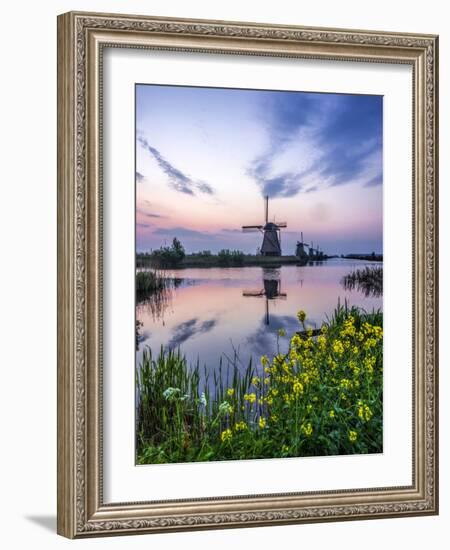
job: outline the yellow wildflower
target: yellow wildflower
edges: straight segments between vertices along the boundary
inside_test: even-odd
[[[330,410],[329,413],[329,417],[332,419],[336,418],[335,417],[335,412],[334,410]]]
[[[364,421],[368,421],[372,418],[373,414],[373,413],[370,408],[367,404],[360,400],[357,405],[359,418],[363,420]]]
[[[355,442],[356,441],[358,436],[357,432],[353,430],[349,430],[348,435],[348,437],[351,442]]]
[[[320,349],[323,350],[326,348],[326,344],[327,340],[325,336],[323,335],[319,335],[317,339],[317,343],[318,343]]]
[[[259,377],[255,376],[252,379],[252,384],[256,386],[260,383],[261,379]]]
[[[381,339],[383,336],[383,330],[381,327],[377,326],[373,326],[373,333],[375,338],[377,339]]]
[[[260,417],[259,420],[259,426],[261,429],[265,428],[266,424],[266,419],[264,417]]]
[[[341,378],[340,384],[339,384],[341,388],[349,390],[352,388],[352,383],[349,379],[343,378],[342,380]]]
[[[299,310],[301,311],[298,311],[297,316],[298,320],[303,324],[306,318],[306,314],[303,310]]]
[[[234,427],[235,431],[242,431],[246,429],[247,428],[247,424],[243,421],[239,421],[241,422],[237,422]]]
[[[313,430],[311,422],[308,422],[303,424],[302,423],[301,430],[305,436],[306,435],[308,437],[312,436]]]
[[[374,366],[376,362],[376,357],[374,356],[371,356],[364,358],[363,363],[364,368],[367,370],[368,374],[372,374],[374,369]]]
[[[369,350],[376,345],[377,342],[376,339],[371,337],[366,340],[366,342],[364,342],[363,347],[365,350]]]
[[[333,343],[333,351],[339,355],[342,355],[344,352],[344,347],[341,341],[339,340],[335,340]]]
[[[233,396],[235,392],[234,388],[228,388],[227,391],[227,395],[231,397]]]
[[[300,381],[296,380],[294,383],[293,387],[293,391],[296,396],[298,396],[302,394],[304,390],[304,386],[303,385]]]
[[[221,432],[221,441],[225,443],[231,441],[233,435],[231,429],[230,430],[229,428]]]
[[[251,393],[249,394],[245,394],[244,396],[244,400],[247,401],[252,404],[253,403],[256,401],[256,395],[255,393]]]

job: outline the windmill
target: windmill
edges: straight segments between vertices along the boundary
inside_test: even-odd
[[[306,252],[305,248],[310,248],[310,245],[304,242],[303,236],[303,232],[301,232],[301,241],[297,241],[296,250],[296,256],[300,259],[302,260],[307,258],[308,256],[307,252]]]
[[[259,290],[243,290],[242,295],[245,297],[250,297],[265,298],[265,324],[269,325],[270,321],[269,314],[269,300],[281,299],[285,300],[288,294],[281,292],[281,281],[279,271],[267,268],[263,268],[263,287]]]
[[[243,232],[251,232],[260,231],[263,235],[263,240],[260,252],[263,256],[282,256],[281,247],[281,240],[280,229],[288,227],[286,222],[269,222],[268,217],[268,203],[269,197],[265,196],[265,225],[250,225],[242,226]]]

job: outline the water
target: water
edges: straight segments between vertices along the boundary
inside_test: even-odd
[[[247,267],[239,268],[191,268],[180,270],[167,271],[165,275],[172,278],[171,288],[166,292],[137,304],[135,317],[142,322],[136,360],[139,365],[145,345],[149,346],[155,354],[162,347],[175,349],[179,347],[190,363],[199,363],[212,368],[218,365],[221,357],[226,362],[238,353],[242,365],[247,365],[251,357],[258,362],[262,354],[270,356],[277,352],[278,346],[282,352],[287,348],[288,338],[277,338],[277,331],[282,328],[290,335],[301,329],[296,316],[299,309],[306,311],[309,326],[320,327],[323,320],[332,313],[338,302],[359,306],[368,311],[382,307],[382,296],[368,296],[356,289],[344,289],[341,283],[342,277],[356,268],[380,264],[355,260],[335,259],[302,267],[286,266],[275,268]]]

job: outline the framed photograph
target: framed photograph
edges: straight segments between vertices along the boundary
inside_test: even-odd
[[[70,538],[212,528],[221,528],[437,514],[438,506],[437,251],[438,37],[427,35],[71,12],[58,17],[58,533]]]

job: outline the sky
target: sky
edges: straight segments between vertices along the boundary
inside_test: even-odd
[[[282,255],[293,254],[302,231],[305,242],[316,244],[329,255],[337,254],[382,252],[382,96],[149,85],[137,84],[136,89],[136,247],[138,252],[147,251],[171,244],[174,236],[180,240],[188,253],[206,250],[216,252],[223,248],[237,249],[253,254],[263,241],[260,233],[242,233],[242,225],[264,224],[264,196],[269,195],[269,221],[288,222],[281,234]]]

